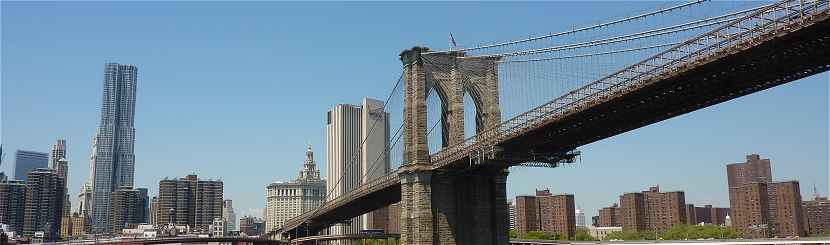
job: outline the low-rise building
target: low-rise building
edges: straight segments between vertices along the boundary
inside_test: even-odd
[[[596,239],[600,240],[604,240],[607,235],[613,232],[618,232],[622,231],[622,227],[589,227],[588,230],[590,235]]]

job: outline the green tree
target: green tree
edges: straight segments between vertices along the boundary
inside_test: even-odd
[[[661,238],[667,240],[705,239],[722,239],[720,238],[728,239],[737,238],[741,236],[737,230],[722,226],[709,224],[705,225],[695,225],[679,224],[663,231],[660,235]]]
[[[523,238],[525,239],[538,240],[558,240],[560,239],[560,235],[555,233],[544,231],[530,231],[525,234]]]
[[[656,240],[656,235],[654,231],[643,231],[639,232],[623,231],[619,231],[615,232],[611,232],[604,237],[604,240]]]
[[[509,232],[509,238],[513,239],[517,238],[518,234],[517,236],[517,231],[514,229],[510,229]]]
[[[587,228],[578,228],[573,239],[573,240],[580,241],[591,241],[598,240],[593,237],[590,234]]]

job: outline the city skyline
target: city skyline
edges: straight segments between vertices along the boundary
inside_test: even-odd
[[[291,179],[301,160],[296,153],[304,150],[306,141],[322,147],[324,133],[321,115],[332,103],[356,103],[361,96],[381,96],[391,87],[399,65],[395,53],[420,41],[439,47],[446,46],[446,27],[411,40],[404,38],[378,48],[360,60],[379,59],[384,62],[374,61],[348,66],[355,71],[347,80],[360,82],[361,93],[340,92],[342,79],[320,74],[311,76],[321,81],[301,80],[310,83],[306,86],[260,81],[246,84],[252,88],[243,89],[217,85],[232,78],[221,75],[213,79],[195,73],[203,72],[216,76],[208,70],[229,64],[228,60],[206,60],[207,66],[178,66],[207,84],[193,83],[160,66],[172,64],[159,59],[160,55],[120,54],[120,58],[96,54],[66,68],[72,70],[69,85],[62,84],[64,77],[38,74],[35,80],[12,68],[33,69],[34,65],[58,66],[58,62],[44,64],[32,61],[15,64],[3,63],[3,143],[8,150],[27,149],[45,152],[58,136],[69,140],[70,171],[69,190],[73,198],[85,179],[96,108],[95,101],[100,102],[100,66],[107,61],[133,63],[143,68],[140,80],[153,82],[138,88],[141,99],[138,105],[137,165],[160,170],[143,172],[138,168],[136,186],[148,186],[155,195],[154,183],[166,176],[181,176],[195,172],[208,177],[226,179],[226,199],[235,199],[243,216],[251,208],[263,208],[263,186],[274,181]],[[610,205],[616,197],[615,193],[639,191],[644,186],[659,184],[666,190],[685,190],[689,203],[711,203],[719,207],[727,204],[725,164],[740,161],[745,154],[758,153],[778,162],[777,176],[800,180],[803,186],[819,185],[820,193],[827,196],[827,73],[819,75],[653,125],[580,148],[584,153],[580,162],[555,169],[511,169],[508,184],[508,196],[515,196],[536,188],[550,187],[553,192],[575,193],[577,205],[584,208],[587,217],[596,215],[598,208]],[[23,21],[21,15],[3,12],[4,23],[11,20],[9,33],[21,33],[19,28],[29,26],[51,29],[57,27]],[[4,50],[9,50],[10,59],[23,57],[15,48],[26,50],[39,44],[22,44],[11,35],[4,35]],[[72,99],[61,106],[47,95],[62,92],[59,88],[92,98]],[[47,127],[36,122],[52,116],[71,119],[66,128]],[[654,170],[656,174],[628,183],[616,174],[629,177],[636,172],[627,168]],[[209,87],[184,98],[175,97],[172,92],[188,91],[193,84]],[[250,105],[268,114],[293,115],[291,120],[236,109]],[[455,37],[476,40],[490,33],[456,33]],[[14,106],[29,102],[40,115],[24,112]],[[552,28],[535,26],[514,31],[524,34]],[[596,19],[567,16],[566,23],[582,23]],[[23,83],[43,81],[36,90],[46,90],[43,95]],[[171,147],[177,147],[186,157],[169,154]],[[682,173],[687,180],[658,176]],[[282,106],[295,106],[304,111],[283,111]],[[616,12],[603,9],[602,13],[623,14],[633,6]],[[812,188],[802,188],[802,196],[812,196]],[[242,45],[250,40],[221,40]],[[692,185],[692,179],[715,183]],[[239,169],[223,168],[229,164],[242,164]],[[356,60],[356,53],[337,49]],[[307,94],[305,99],[281,93]],[[178,24],[193,28],[189,21],[179,20]],[[491,4],[481,8],[486,12],[499,5]],[[126,20],[140,20],[142,16],[129,15]],[[451,27],[461,29],[470,23],[464,22]],[[589,181],[597,174],[605,181]],[[639,3],[637,7],[646,8],[655,4]],[[253,71],[231,66],[236,72]],[[297,58],[301,65],[311,65],[302,58]],[[271,73],[256,73],[256,80]],[[581,183],[586,187],[569,187],[573,183]],[[275,100],[279,95],[293,101]],[[262,169],[264,173],[252,173],[251,169]],[[257,41],[255,48],[268,47]],[[248,33],[247,38],[254,39],[257,35]],[[328,69],[341,69],[328,63]],[[7,175],[9,163],[2,166]],[[246,93],[253,93],[252,97],[241,97]],[[364,75],[377,70],[378,75]],[[253,49],[240,49],[247,54]],[[286,81],[300,76],[287,76]],[[542,178],[550,181],[529,181]],[[366,23],[372,19],[358,19]],[[263,60],[268,56],[254,56]],[[321,170],[328,163],[321,162]],[[246,189],[257,190],[247,194]],[[45,57],[42,52],[35,57]]]

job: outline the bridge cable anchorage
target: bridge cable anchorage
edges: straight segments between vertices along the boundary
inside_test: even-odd
[[[369,132],[366,137],[362,139],[357,151],[354,152],[350,158],[349,165],[354,165],[357,161],[355,160],[358,152],[361,151],[366,141],[374,132],[375,127],[379,120],[375,120],[370,128]],[[400,76],[387,97],[382,107],[382,110],[385,110],[389,102],[394,95],[398,87],[403,79],[404,74],[405,73],[401,72]],[[326,193],[326,199],[323,200],[321,207],[325,205],[328,201],[328,198],[332,193],[337,186],[342,180],[345,176],[340,176],[337,180],[332,186],[333,188],[329,189]],[[311,213],[306,217],[311,217],[317,214],[320,209],[318,208],[311,211]],[[408,64],[403,66],[404,68],[413,64]],[[304,213],[299,216],[306,216]],[[306,221],[302,222],[305,223]]]
[[[612,21],[599,24],[561,32],[523,39],[494,44],[484,45],[474,47],[457,49],[453,49],[437,51],[424,52],[423,54],[434,54],[456,52],[462,52],[499,47],[522,43],[534,41],[548,38],[561,36],[606,27],[626,22],[640,19],[672,11],[699,4],[710,0],[695,0],[686,3],[638,15]]]

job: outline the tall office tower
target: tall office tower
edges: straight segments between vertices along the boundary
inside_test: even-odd
[[[66,159],[66,143],[65,139],[57,139],[56,143],[51,146],[51,149],[48,163],[51,168],[57,171],[58,175],[66,179],[67,175],[67,166],[59,162],[62,159]]]
[[[807,226],[806,229],[810,235],[821,234],[829,230],[830,230],[830,200],[826,197],[821,197],[816,195],[813,200],[803,202],[803,210]]]
[[[106,63],[103,86],[103,96],[101,110],[101,117],[95,141],[94,154],[94,170],[92,187],[93,191],[92,210],[92,225],[93,233],[106,233],[110,228],[110,194],[123,187],[133,187],[134,181],[134,138],[135,134],[134,123],[137,79],[137,68],[132,65],[123,65],[115,63]]]
[[[598,223],[600,227],[621,227],[620,210],[618,205],[619,204],[615,203],[611,206],[600,209],[599,214],[599,218]]]
[[[44,232],[44,241],[53,241],[57,240],[59,235],[62,216],[62,207],[64,194],[63,181],[54,170],[46,168],[39,168],[33,170],[28,173],[26,184],[26,197],[24,211],[24,221],[23,236],[31,237],[37,232]]]
[[[329,201],[356,188],[361,184],[388,173],[389,169],[389,156],[385,153],[388,149],[389,135],[389,129],[388,114],[383,111],[383,102],[365,97],[361,106],[342,104],[336,106],[327,113],[327,176],[326,189],[331,191],[326,197]],[[383,229],[386,225],[381,223],[387,219],[388,212],[382,211],[360,216],[351,219],[351,224],[336,224],[329,230],[329,234],[346,234],[357,233],[362,229]]]
[[[8,225],[8,231],[15,232],[15,234],[21,234],[23,230],[26,190],[26,186],[25,181],[19,180],[9,180],[0,182],[0,223]]]
[[[138,216],[138,223],[148,223],[149,217],[149,201],[150,201],[147,188],[142,187],[140,188],[135,188],[136,191],[138,191],[138,197],[139,197],[137,210]]]
[[[156,214],[157,224],[168,224],[173,223],[177,225],[189,225],[193,230],[207,232],[214,219],[222,217],[223,197],[223,182],[220,180],[199,180],[196,175],[189,175],[184,178],[174,179],[164,179],[159,182],[159,203]],[[173,214],[169,214],[172,208]]]
[[[660,192],[659,187],[649,187],[649,190],[638,193],[626,193],[620,196],[622,223],[623,229],[629,231],[642,231],[646,230],[657,231],[662,231],[678,224],[686,224],[686,209],[684,192],[680,191],[668,192]]]
[[[587,227],[586,224],[586,220],[585,215],[583,211],[579,209],[576,209],[576,227],[583,228]]]
[[[15,157],[14,178],[18,180],[27,180],[27,176],[29,172],[35,169],[40,168],[48,168],[48,154],[46,153],[32,151],[16,150]]]
[[[806,235],[799,183],[795,181],[772,182],[770,159],[762,159],[756,154],[746,156],[746,162],[727,165],[727,173],[729,182],[730,216],[733,226],[748,238],[756,238],[802,236]]]
[[[127,187],[123,187],[111,193],[111,200],[112,204],[110,205],[111,221],[109,222],[111,226],[109,232],[111,234],[120,234],[123,229],[133,227],[141,223],[140,204],[141,200],[140,196],[141,194],[139,190]]]
[[[223,201],[223,213],[222,217],[226,224],[228,230],[231,231],[236,230],[236,225],[237,221],[234,209],[233,210],[232,200],[228,199],[227,199]]]
[[[55,145],[54,143],[51,147],[49,159],[49,167],[53,169],[57,172],[59,176],[65,180],[65,185],[68,185],[68,161],[66,157],[66,139],[57,139]],[[64,192],[65,194],[62,214],[65,218],[70,216],[71,205],[69,199],[69,195],[68,190],[66,186],[64,186]]]
[[[361,138],[366,140],[361,150],[361,162],[362,184],[383,176],[390,172],[390,157],[388,153],[390,136],[389,119],[389,113],[385,111],[384,102],[379,100],[364,98],[362,102],[361,119]],[[363,216],[361,229],[385,229],[388,218],[388,212],[387,208],[382,208],[364,215]]]
[[[154,225],[163,225],[158,223],[158,216],[157,218],[159,205],[159,200],[157,196],[155,196],[150,200],[149,207],[149,219],[148,223]]]
[[[516,229],[519,237],[524,237],[527,232],[534,231],[549,231],[561,235],[561,239],[570,239],[574,238],[576,227],[576,223],[574,201],[574,196],[570,194],[553,195],[547,190],[537,191],[535,196],[516,196]]]
[[[306,158],[296,180],[285,182],[280,181],[267,185],[266,190],[265,231],[270,232],[275,229],[281,227],[286,220],[293,218],[305,212],[315,209],[321,205],[325,197],[325,181],[320,178],[320,172],[317,168],[313,156],[313,152],[310,145],[306,152]]]

